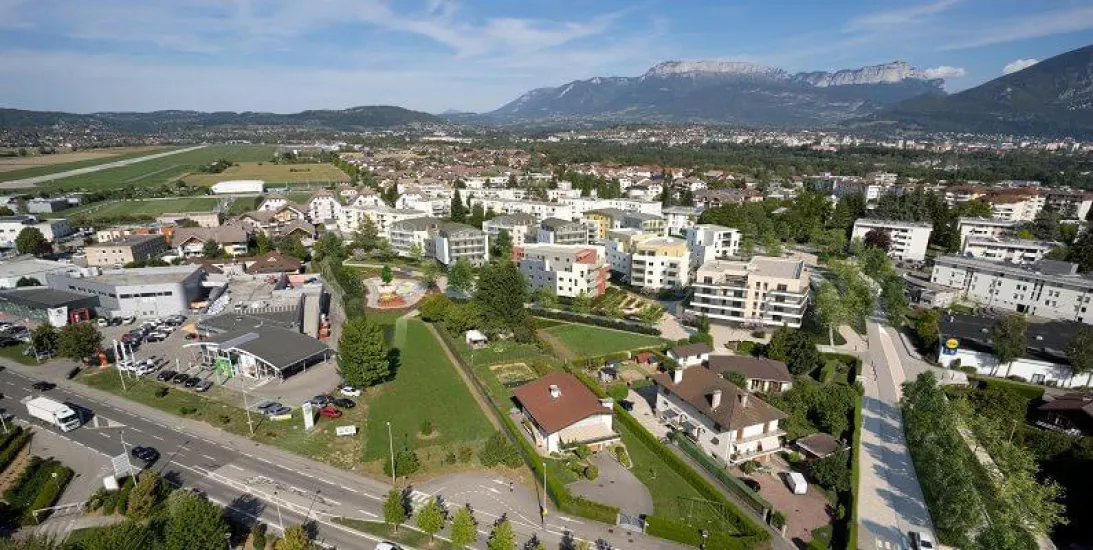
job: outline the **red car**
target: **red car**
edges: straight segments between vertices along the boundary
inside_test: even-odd
[[[330,418],[338,418],[342,415],[342,411],[335,407],[327,405],[319,409],[319,413],[321,417]]]

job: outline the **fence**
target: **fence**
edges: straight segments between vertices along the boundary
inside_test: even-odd
[[[738,497],[742,503],[749,507],[767,522],[768,515],[773,508],[771,504],[753,491],[736,478],[730,475],[712,458],[702,451],[684,436],[676,435],[671,439],[674,443],[705,470],[720,482],[723,487]]]

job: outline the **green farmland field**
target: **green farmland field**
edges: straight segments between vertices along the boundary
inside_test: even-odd
[[[64,163],[63,159],[70,157],[77,158],[88,153],[76,153],[46,156],[51,160],[57,160],[61,161],[21,169],[0,171],[0,182],[16,180],[47,175],[124,160],[147,156],[181,148],[177,146],[169,147],[148,147],[109,149],[91,149],[90,153],[103,155],[92,158],[85,158]]]
[[[100,190],[130,186],[138,187],[158,185],[179,179],[185,175],[198,172],[199,167],[223,159],[239,162],[262,162],[271,160],[276,148],[271,145],[212,145],[203,148],[134,164],[60,179],[40,184],[39,187],[49,190]]]
[[[212,197],[185,197],[179,198],[130,201],[120,201],[95,204],[66,212],[66,218],[78,217],[90,220],[98,218],[113,218],[125,216],[156,216],[168,213],[212,212],[216,207],[220,199]]]

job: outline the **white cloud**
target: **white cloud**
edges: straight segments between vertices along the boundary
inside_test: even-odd
[[[1017,59],[1006,64],[1001,72],[1005,75],[1020,71],[1033,65],[1039,62],[1039,60],[1029,58],[1031,59]]]
[[[932,79],[944,79],[957,78],[965,76],[966,72],[964,68],[943,65],[937,67],[925,69],[924,72],[926,77]]]
[[[936,0],[932,2],[892,10],[882,11],[865,14],[850,19],[843,27],[843,32],[872,32],[892,28],[900,28],[912,24],[918,23],[932,16],[949,10],[962,0]]]
[[[953,50],[974,48],[1062,34],[1093,30],[1093,6],[1087,5],[1036,14],[1028,14],[997,20],[988,21],[978,25],[972,23],[958,34],[961,38],[944,47],[945,50]]]

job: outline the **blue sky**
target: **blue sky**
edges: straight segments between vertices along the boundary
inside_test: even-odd
[[[437,113],[449,108],[479,111],[494,109],[527,90],[595,76],[638,75],[657,62],[672,59],[740,60],[772,65],[792,71],[839,69],[902,60],[946,78],[949,91],[965,89],[1001,75],[1003,71],[1093,43],[1093,3],[1088,0],[932,0],[922,1],[706,0],[508,0],[472,1],[426,0],[0,0],[0,107],[75,111],[180,109],[290,111],[388,103]]]

